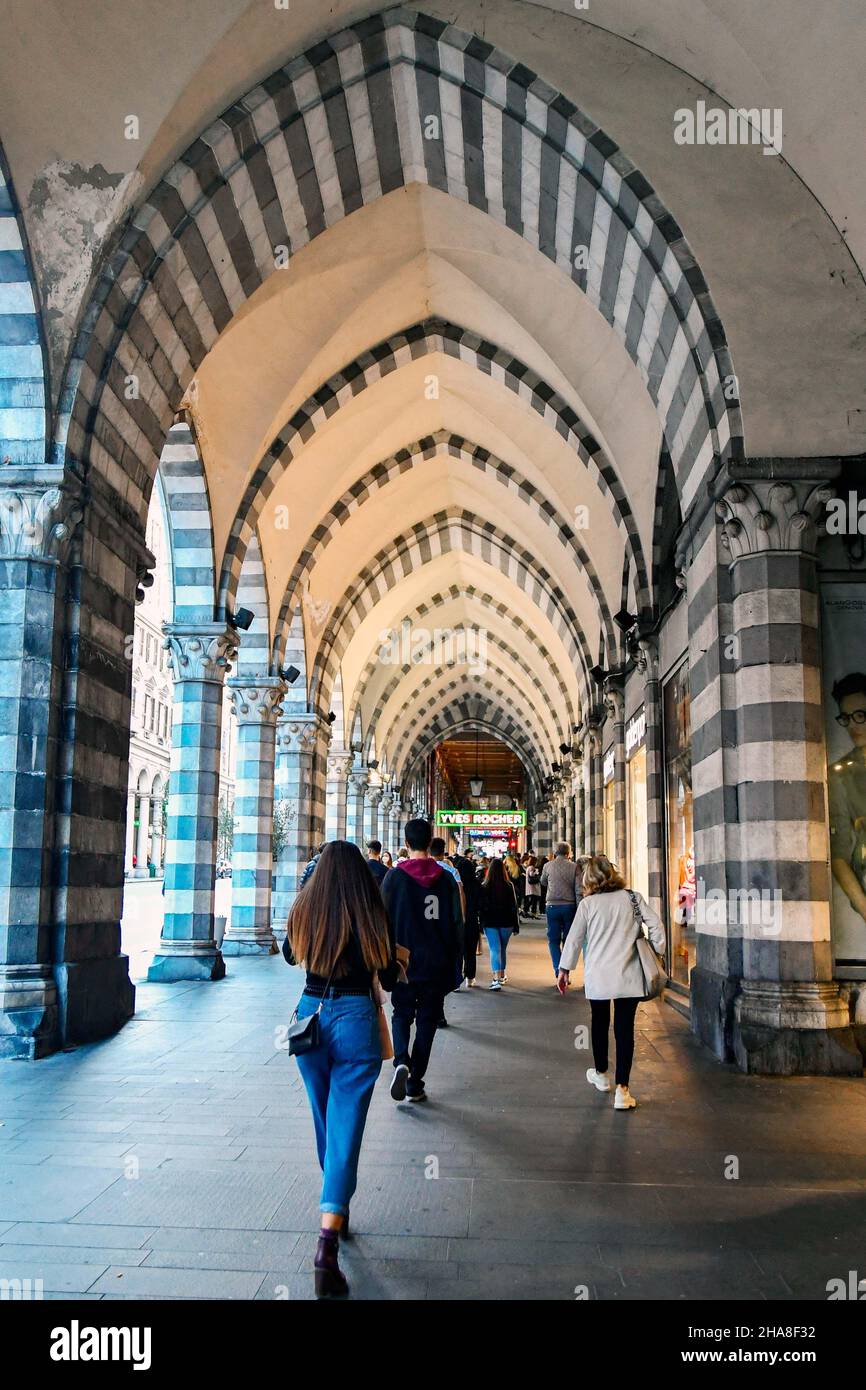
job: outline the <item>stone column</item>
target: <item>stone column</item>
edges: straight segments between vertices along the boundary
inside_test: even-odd
[[[125,874],[132,878],[133,872],[132,860],[135,853],[135,813],[137,794],[133,789],[128,795],[127,802],[126,836],[125,845]]]
[[[0,487],[0,752],[0,1009],[0,1057],[41,1058],[55,1049],[61,1040],[58,993],[52,969],[52,855],[63,655],[62,643],[63,567],[81,510],[76,494],[62,485],[62,469],[27,469],[7,465]]]
[[[161,941],[147,975],[150,981],[215,980],[225,976],[225,963],[214,937],[215,875],[217,852],[218,802],[223,685],[229,663],[236,657],[238,633],[223,623],[199,624],[166,623],[164,627],[174,678],[174,699],[165,882],[165,914]]]
[[[552,847],[551,824],[552,807],[549,801],[541,801],[536,810],[534,833],[534,840],[537,854],[543,857],[549,853]]]
[[[375,784],[369,788],[367,796],[367,817],[365,833],[365,840],[379,837],[379,806],[384,795],[384,788]]]
[[[223,943],[223,955],[228,956],[275,953],[278,949],[271,922],[276,724],[287,686],[279,677],[265,676],[254,678],[244,676],[230,679],[227,686],[237,724],[237,734],[231,922]]]
[[[352,754],[348,751],[332,751],[328,753],[327,764],[325,836],[327,841],[347,838],[347,806],[348,792],[347,781],[352,762]]]
[[[394,795],[390,816],[390,843],[389,847],[396,862],[396,855],[403,842],[404,810],[400,795]]]
[[[622,873],[626,873],[627,859],[627,819],[625,773],[625,738],[624,701],[621,677],[609,677],[605,685],[605,705],[607,714],[613,725],[614,769],[614,852],[616,865]]]
[[[603,733],[605,721],[604,706],[596,707],[588,718],[588,731],[586,737],[586,745],[589,762],[589,774],[588,842],[587,852],[596,855],[603,852],[603,811],[604,789],[603,762]]]
[[[145,794],[140,794],[138,800],[138,825],[136,831],[136,867],[134,873],[135,879],[145,879],[149,877],[147,865],[149,830],[150,826],[150,797]]]
[[[817,460],[750,460],[729,463],[716,490],[721,545],[730,565],[730,630],[721,632],[717,682],[703,689],[715,692],[721,705],[721,725],[731,752],[726,769],[734,784],[719,785],[725,764],[715,764],[706,708],[700,708],[699,760],[693,765],[698,879],[698,965],[693,974],[693,1028],[715,1043],[718,1026],[708,1015],[732,1006],[728,1037],[739,1067],[750,1072],[862,1074],[863,1064],[849,1024],[848,1009],[833,974],[829,911],[830,889],[826,799],[826,763],[820,688],[819,606],[816,555],[817,530],[832,492],[833,465]],[[725,846],[724,878],[717,895],[707,891],[705,859],[714,859],[712,835]]]
[[[381,799],[379,810],[379,832],[378,837],[381,841],[384,848],[391,849],[390,839],[391,835],[391,812],[394,801],[393,794],[388,790]]]
[[[151,797],[149,801],[149,807],[151,830],[151,860],[158,875],[163,861],[164,845],[163,840],[164,830],[162,816],[162,807],[161,798]]]
[[[363,849],[365,837],[365,806],[368,783],[368,774],[365,768],[356,765],[349,774],[347,792],[347,838]]]
[[[282,716],[277,723],[277,776],[280,798],[289,803],[289,813],[285,847],[276,867],[276,880],[273,905],[273,921],[279,929],[284,928],[306,864],[324,837],[324,815],[327,745],[331,728],[315,713],[294,711]]]
[[[646,721],[647,801],[648,869],[649,903],[659,915],[665,918],[664,849],[665,820],[661,690],[659,678],[658,647],[654,638],[640,639],[637,666],[644,676],[644,706]]]

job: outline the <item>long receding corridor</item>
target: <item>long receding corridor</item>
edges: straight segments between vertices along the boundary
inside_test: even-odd
[[[861,1290],[866,959],[866,190],[862,166],[866,16],[847,0],[666,0],[423,0],[403,5],[295,0],[6,1],[0,48],[0,1293],[40,1278],[47,1296],[306,1299],[322,1163],[318,1295],[345,1297],[334,1253],[345,1234],[369,1091],[356,1076],[351,1121],[328,1090],[355,1021],[383,1028],[355,1205],[354,1294],[371,1299],[823,1299],[835,1278]],[[612,1000],[616,1059],[608,1078],[603,1010]],[[329,1198],[328,1144],[349,1177]],[[630,1027],[637,1021],[636,1093],[629,1092]]]

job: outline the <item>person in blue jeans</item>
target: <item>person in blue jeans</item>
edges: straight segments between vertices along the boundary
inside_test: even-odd
[[[346,1297],[350,1289],[338,1263],[339,1240],[349,1238],[349,1209],[357,1184],[358,1163],[369,1105],[382,1062],[377,1003],[373,996],[374,974],[384,990],[391,990],[399,977],[394,938],[377,885],[358,847],[345,840],[325,844],[314,873],[295,899],[289,917],[283,953],[290,964],[304,964],[307,974],[297,1011],[298,1020],[319,1014],[320,1044],[296,1058],[312,1110],[318,1158],[323,1174],[320,1235],[314,1265],[315,1292],[318,1298]]]
[[[571,845],[561,841],[555,848],[554,858],[545,864],[541,876],[541,888],[546,890],[546,915],[548,944],[555,977],[558,977],[562,950],[573,921],[581,893],[581,866],[571,858]]]
[[[506,982],[507,948],[512,935],[519,931],[518,905],[514,885],[510,879],[500,858],[493,858],[490,862],[479,895],[479,921],[488,941],[491,963],[492,981],[488,988],[492,991],[499,991]]]

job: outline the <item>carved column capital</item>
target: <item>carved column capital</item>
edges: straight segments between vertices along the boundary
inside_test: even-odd
[[[369,803],[373,808],[378,807],[385,794],[385,790],[383,787],[374,785],[368,789],[368,799]]]
[[[282,753],[312,753],[323,731],[323,723],[317,715],[300,713],[288,716],[284,715],[278,722],[276,739],[278,748]]]
[[[653,637],[643,637],[638,640],[635,662],[637,670],[644,675],[646,682],[657,680],[659,671],[659,652],[657,639]]]
[[[361,768],[354,768],[349,772],[348,782],[350,790],[355,796],[359,796],[366,795],[369,784],[367,769]]]
[[[329,781],[339,781],[347,778],[352,765],[352,754],[348,751],[338,751],[327,754],[327,777]]]
[[[286,683],[279,677],[264,676],[254,679],[236,677],[230,678],[226,683],[232,703],[232,710],[239,723],[260,724],[275,724],[281,711],[281,706],[288,689]]]
[[[8,470],[0,486],[0,558],[17,558],[58,563],[64,559],[76,527],[83,517],[82,487],[64,478],[63,469],[51,469],[34,476],[20,470]]]
[[[624,693],[621,679],[617,677],[609,678],[605,681],[604,692],[604,709],[607,717],[615,723],[622,722],[624,715]]]
[[[721,545],[730,552],[732,562],[748,556],[769,552],[795,552],[814,556],[822,523],[826,516],[827,504],[835,494],[835,488],[829,482],[812,478],[787,479],[774,477],[755,479],[749,482],[740,479],[731,483],[716,503],[716,516],[721,525]]]
[[[163,628],[166,639],[164,644],[169,654],[175,681],[192,680],[217,682],[221,684],[224,680],[231,662],[235,659],[240,641],[237,632],[226,624],[217,622],[209,624],[164,623]]]

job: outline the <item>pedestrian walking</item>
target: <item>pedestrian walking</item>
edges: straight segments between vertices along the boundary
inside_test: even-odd
[[[541,870],[535,855],[529,854],[525,863],[526,882],[524,908],[525,914],[532,919],[540,915],[541,887]]]
[[[555,978],[558,974],[562,947],[571,925],[580,895],[577,865],[571,857],[571,846],[566,842],[561,842],[556,845],[554,857],[545,864],[542,870],[540,884],[546,891],[546,915],[548,944]]]
[[[394,1072],[390,1092],[394,1101],[426,1102],[425,1079],[436,1031],[443,1016],[444,996],[459,986],[462,972],[462,918],[458,882],[430,854],[432,831],[429,821],[414,818],[406,824],[407,859],[399,861],[383,880],[382,894],[397,944],[410,952],[406,983],[398,982],[392,991],[394,1056]]]
[[[492,991],[499,991],[507,981],[507,948],[512,935],[519,932],[519,914],[514,886],[500,858],[492,858],[479,897],[479,919],[489,945],[492,976],[492,981],[488,988]]]
[[[367,865],[376,882],[380,887],[389,868],[383,863],[382,844],[378,839],[371,839],[366,843],[367,853]]]
[[[637,1104],[628,1087],[634,1052],[635,1012],[644,995],[644,977],[636,945],[645,925],[651,945],[661,955],[665,954],[665,933],[659,918],[640,893],[627,889],[623,878],[605,855],[590,857],[582,874],[582,896],[560,958],[559,986],[564,994],[582,949],[585,963],[585,995],[591,1006],[591,1035],[594,1066],[586,1071],[587,1081],[600,1091],[609,1093],[608,1056],[611,999],[614,1007],[614,1033],[616,1049],[614,1109],[629,1110]]]
[[[358,1163],[369,1104],[382,1061],[379,1008],[373,994],[376,979],[383,990],[394,989],[399,973],[393,936],[379,890],[357,846],[346,841],[333,841],[322,848],[315,871],[292,905],[283,952],[290,964],[302,964],[306,970],[305,986],[296,1011],[298,1023],[317,1015],[316,1043],[296,1057],[312,1111],[319,1163],[323,1173],[320,1207],[321,1226],[314,1264],[315,1292],[319,1298],[345,1297],[350,1289],[338,1263],[339,1237],[348,1238],[350,1202],[356,1189]]]
[[[465,905],[463,935],[463,965],[464,985],[467,990],[473,988],[476,980],[479,931],[478,905],[481,886],[477,878],[475,866],[471,857],[467,854],[455,853],[452,857],[462,882]]]

